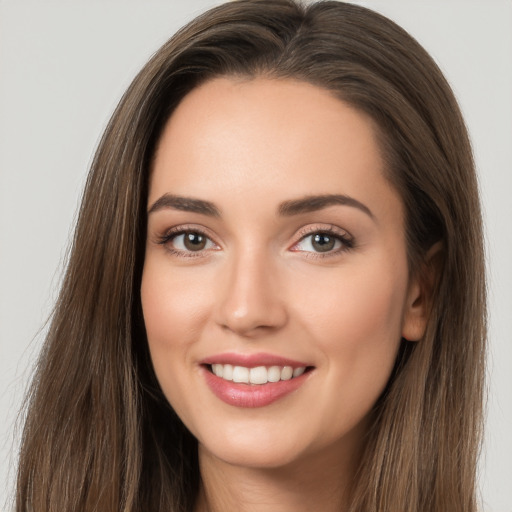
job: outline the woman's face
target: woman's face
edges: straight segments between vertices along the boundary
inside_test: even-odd
[[[171,405],[200,443],[201,452],[230,463],[256,467],[276,467],[324,453],[347,457],[360,445],[370,410],[388,381],[402,336],[418,340],[425,326],[420,286],[408,273],[402,201],[385,177],[372,120],[322,89],[299,81],[262,79],[246,80],[219,78],[204,84],[187,95],[168,121],[158,146],[152,170],[148,202],[148,232],[141,295],[151,357],[158,380]]]

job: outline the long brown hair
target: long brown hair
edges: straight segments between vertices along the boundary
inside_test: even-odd
[[[332,0],[303,6],[291,0],[240,0],[215,7],[183,28],[153,56],[123,96],[102,138],[87,181],[65,278],[30,392],[18,472],[17,511],[191,511],[200,482],[196,444],[162,394],[152,370],[142,317],[139,293],[144,254],[148,176],[156,142],[164,124],[182,98],[197,85],[216,76],[272,77],[305,81],[331,91],[336,96],[370,115],[376,122],[389,177],[405,204],[409,261],[412,272],[424,267],[425,252],[438,241],[442,247],[430,318],[425,336],[418,343],[403,341],[390,382],[374,409],[374,420],[354,486],[350,511],[471,512],[476,511],[475,474],[481,430],[485,343],[485,292],[482,233],[476,176],[466,129],[454,96],[436,64],[415,40],[391,21],[365,8]]]

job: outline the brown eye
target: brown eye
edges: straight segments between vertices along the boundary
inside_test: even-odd
[[[197,253],[217,248],[215,244],[209,237],[198,231],[182,231],[181,233],[170,235],[164,238],[161,243],[167,245],[178,253]]]
[[[183,242],[184,246],[187,250],[194,251],[199,251],[205,248],[208,240],[205,236],[199,233],[192,232],[184,233],[184,238]]]
[[[353,248],[354,244],[353,240],[348,234],[344,235],[328,231],[321,231],[319,230],[303,237],[291,250],[307,253],[315,253],[318,255],[334,255]]]
[[[330,235],[323,233],[317,233],[312,237],[311,244],[315,251],[320,252],[327,252],[332,250],[335,246],[336,238]]]

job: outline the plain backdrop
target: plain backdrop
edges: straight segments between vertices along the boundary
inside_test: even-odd
[[[211,0],[162,1],[150,0],[0,1],[0,510],[9,510],[8,498],[12,488],[17,446],[14,424],[45,330],[44,325],[56,297],[81,191],[91,158],[102,131],[121,94],[144,62],[175,30],[198,13],[218,2]],[[474,147],[480,179],[487,231],[490,325],[489,395],[487,427],[480,479],[484,508],[488,512],[512,512],[512,199],[512,2],[504,0],[432,0],[423,2],[408,0],[371,0],[358,3],[379,10],[407,29],[432,54],[452,84],[466,118]]]

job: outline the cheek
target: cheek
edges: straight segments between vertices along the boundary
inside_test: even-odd
[[[302,327],[315,342],[323,357],[323,363],[327,368],[330,389],[336,394],[334,402],[341,405],[331,413],[336,417],[349,411],[354,423],[369,411],[385,387],[393,367],[400,342],[403,307],[407,281],[402,273],[385,272],[383,267],[377,267],[373,272],[370,266],[360,270],[353,269],[349,272],[340,272],[339,279],[327,279],[323,282],[317,281],[315,287],[316,292],[307,294],[308,300],[302,303],[299,315],[302,319]],[[326,395],[325,406],[329,406]]]
[[[203,279],[194,279],[186,272],[177,272],[173,269],[169,270],[165,263],[148,259],[145,264],[141,286],[141,299],[150,355],[156,376],[167,399],[177,411],[186,411],[186,394],[182,391],[189,388],[190,378],[185,370],[191,367],[194,344],[200,336],[208,316],[207,312],[211,303],[211,298],[208,291],[210,287],[202,286]]]
[[[209,288],[201,285],[203,281],[198,277],[191,278],[187,272],[177,272],[171,269],[166,271],[165,265],[160,265],[149,261],[145,263],[141,287],[141,298],[146,329],[150,348],[162,345],[171,350],[181,345],[187,345],[201,328],[204,322],[208,306],[211,302]]]
[[[335,346],[354,345],[358,346],[375,341],[384,343],[388,337],[400,338],[401,324],[407,284],[405,272],[394,272],[385,264],[346,268],[341,268],[339,272],[326,274],[323,278],[316,275],[313,287],[304,282],[308,290],[295,289],[295,295],[305,298],[300,301],[301,312],[296,316],[303,317],[311,329],[319,332],[318,339],[332,340]]]
[[[190,377],[187,373],[193,354],[194,343],[199,338],[204,325],[211,300],[208,292],[209,287],[202,286],[203,280],[193,278],[186,272],[178,272],[174,269],[169,269],[165,261],[149,257],[145,263],[141,286],[141,299],[145,325],[151,359],[156,376],[164,394],[169,402],[183,419],[187,417],[189,409],[189,396],[185,391],[190,389]]]

